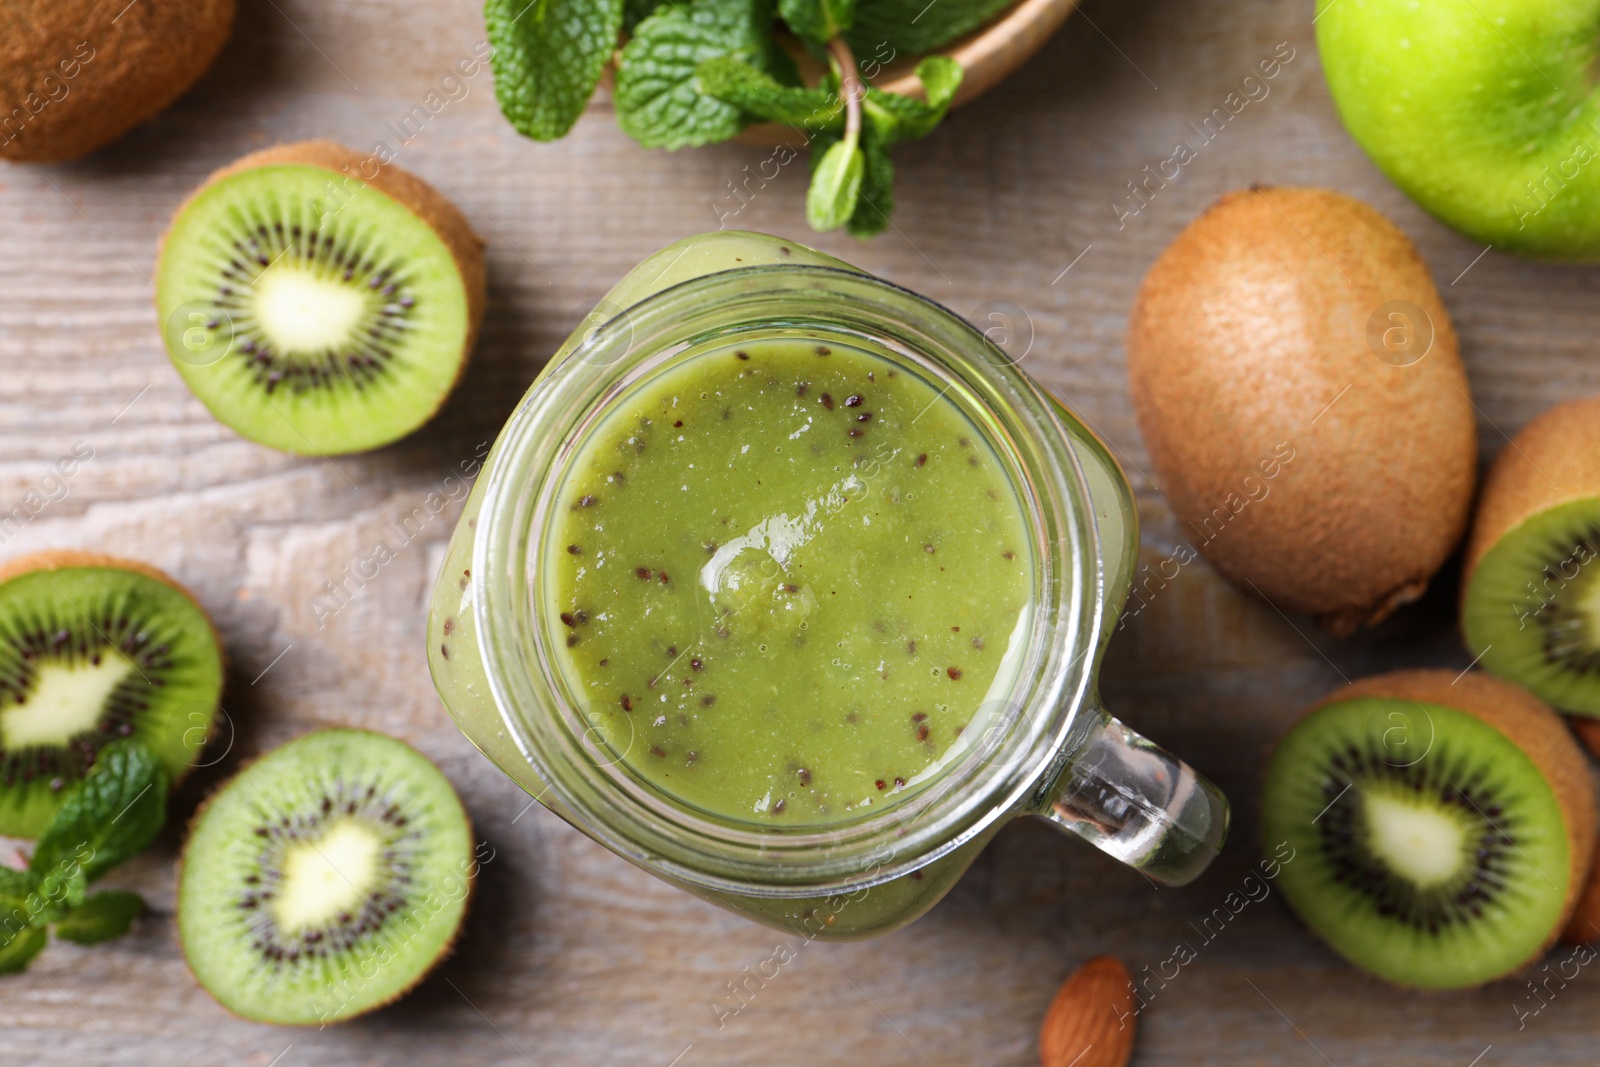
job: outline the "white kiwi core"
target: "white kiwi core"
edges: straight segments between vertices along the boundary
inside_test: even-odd
[[[1376,793],[1368,793],[1363,797],[1368,847],[1396,874],[1423,889],[1449,882],[1458,875],[1463,865],[1467,842],[1467,827],[1449,812]]]
[[[133,664],[121,655],[107,649],[99,664],[43,662],[38,668],[35,682],[24,703],[9,705],[0,711],[0,743],[7,751],[36,746],[64,746],[76,735],[94,727],[98,721],[112,692],[133,668]]]
[[[366,312],[367,300],[362,293],[330,277],[289,264],[275,263],[267,268],[254,283],[254,313],[260,329],[280,353],[319,353],[348,343]]]
[[[369,894],[379,875],[379,858],[382,842],[378,834],[358,820],[348,819],[332,824],[317,840],[292,843],[285,851],[282,882],[273,902],[274,917],[280,929],[291,935],[303,929],[327,924],[342,914],[356,910]]]

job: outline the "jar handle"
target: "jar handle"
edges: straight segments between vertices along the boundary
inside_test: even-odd
[[[1098,720],[1046,795],[1047,807],[1037,813],[1065,831],[1078,835],[1159,884],[1181,887],[1199,876],[1219,853],[1229,826],[1229,804],[1219,789],[1189,766],[1097,707],[1085,709]]]

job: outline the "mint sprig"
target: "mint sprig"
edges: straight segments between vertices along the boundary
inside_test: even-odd
[[[837,124],[820,126],[810,131],[813,156],[812,182],[807,201],[808,223],[820,232],[843,225],[850,234],[865,240],[888,227],[893,208],[893,165],[888,151],[891,145],[924,137],[945,117],[963,75],[959,64],[945,57],[928,57],[918,64],[917,73],[924,86],[926,101],[869,88],[862,99],[859,133],[853,139],[847,129],[839,134]]]
[[[756,122],[780,123],[798,132],[813,147],[812,185],[807,198],[807,218],[818,230],[842,226],[860,238],[886,228],[893,205],[891,146],[930,134],[947,114],[964,73],[958,64],[944,57],[927,56],[916,67],[924,99],[865,86],[854,52],[872,56],[871,71],[901,56],[931,51],[986,22],[1018,0],[1013,0],[778,0],[485,0],[498,100],[512,125],[531,138],[546,140],[564,136],[582,112],[609,62],[617,64],[613,100],[620,128],[644,146],[674,149],[726,141]],[[775,38],[780,21],[814,53],[829,59],[830,73],[815,89],[801,86],[791,59]]]
[[[88,895],[86,885],[150,845],[164,824],[169,777],[161,763],[142,742],[127,739],[102,748],[91,771],[69,793],[37,843],[26,871],[0,868],[0,974],[21,972],[44,947],[51,925],[59,937],[86,945],[125,934],[144,906],[137,894],[115,890]]]

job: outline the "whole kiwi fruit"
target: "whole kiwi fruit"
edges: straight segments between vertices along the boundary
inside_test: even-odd
[[[1126,345],[1135,411],[1164,493],[1195,545],[1221,572],[1284,610],[1311,614],[1338,635],[1375,622],[1419,595],[1463,534],[1473,491],[1477,457],[1474,413],[1451,322],[1415,246],[1372,207],[1331,191],[1307,188],[1254,188],[1227,194],[1179,235],[1149,270],[1136,299]]]
[[[56,162],[77,158],[103,146],[168,106],[205,73],[226,41],[235,14],[233,0],[0,0],[0,121],[0,157],[15,161]]]

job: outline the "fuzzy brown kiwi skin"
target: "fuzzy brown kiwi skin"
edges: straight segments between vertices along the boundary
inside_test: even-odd
[[[1593,866],[1560,937],[1562,943],[1570,945],[1581,945],[1600,940],[1600,871]]]
[[[0,128],[0,158],[21,162],[59,162],[80,157],[108,143],[167,107],[206,72],[227,40],[235,14],[234,0],[142,0],[130,6],[126,0],[9,0],[0,7],[0,119],[21,108],[27,120],[18,134]],[[45,78],[68,88],[65,96],[49,101]],[[35,115],[26,104],[30,95],[46,102]],[[67,78],[62,63],[78,62],[77,75]],[[93,50],[89,62],[82,62],[79,49],[86,45]]]
[[[1600,824],[1595,787],[1587,759],[1576,743],[1561,717],[1530,692],[1514,684],[1476,670],[1458,676],[1448,670],[1404,670],[1358,680],[1330,694],[1310,710],[1362,697],[1393,699],[1443,705],[1471,715],[1502,733],[1524,752],[1550,784],[1564,815],[1563,826],[1569,845],[1569,874],[1567,894],[1561,918],[1552,928],[1545,942],[1522,965],[1533,963],[1562,936],[1585,893]]]
[[[281,144],[246,155],[215,171],[186,199],[173,216],[175,220],[211,185],[235,174],[262,166],[288,164],[321,167],[336,177],[368,185],[391,197],[427,223],[446,245],[456,265],[466,293],[468,328],[455,380],[439,396],[435,414],[465,372],[482,323],[487,298],[487,274],[484,252],[485,242],[473,230],[458,208],[427,182],[391,163],[381,165],[374,156],[355,151],[328,139]],[[170,228],[160,239],[157,257],[158,272]]]
[[[463,909],[450,938],[430,965],[417,974],[411,983],[395,991],[392,996],[358,1013],[339,1019],[338,1023],[347,1022],[388,1006],[409,993],[455,951],[465,927],[475,894],[478,864],[467,877],[466,895],[463,899]],[[187,822],[184,843],[179,855],[176,873],[176,884],[181,887],[184,866],[187,860],[189,847],[199,823],[211,804],[232,781],[271,751],[269,750],[241,763],[237,770],[208,793]],[[230,1015],[247,1022],[320,1029],[328,1023],[288,1021],[242,1016],[214,997],[214,1001]],[[399,742],[427,759],[426,755],[407,742],[388,734],[356,727],[337,727],[343,731],[368,734]],[[452,783],[452,791],[462,820],[467,829],[469,839],[474,837],[472,821]],[[195,983],[205,989],[188,958],[187,949],[182,954],[185,966]],[[183,941],[180,935],[179,942],[182,950]]]
[[[1600,759],[1600,719],[1589,717],[1570,716],[1568,720],[1569,724],[1581,743],[1591,756]]]
[[[1574,945],[1600,940],[1600,861],[1592,864],[1586,884],[1575,909],[1561,937],[1563,943]],[[1583,746],[1592,757],[1600,758],[1600,719],[1573,716],[1567,720]],[[1600,847],[1596,855],[1600,858]]]
[[[1310,614],[1339,636],[1376,622],[1420,594],[1464,533],[1478,465],[1475,418],[1453,328],[1426,266],[1411,241],[1374,208],[1326,189],[1255,188],[1226,195],[1190,225],[1154,263],[1137,294],[1127,340],[1129,374],[1136,414],[1166,497],[1197,547],[1224,574],[1284,610]],[[1381,305],[1396,299],[1421,307],[1433,325],[1432,349],[1407,367],[1381,361],[1366,342],[1367,320]],[[1258,468],[1282,442],[1295,449],[1292,460],[1269,481]],[[1227,501],[1247,497],[1246,476],[1268,487],[1266,494],[1234,510]],[[1219,508],[1228,520],[1208,542],[1206,524]]]
[[[1541,413],[1516,435],[1490,466],[1466,550],[1462,591],[1463,604],[1477,567],[1484,555],[1509,532],[1539,512],[1580,498],[1600,497],[1600,396],[1564,402]]]
[[[226,679],[229,664],[227,650],[214,621],[194,593],[160,569],[142,562],[102,553],[75,549],[53,549],[27,554],[0,564],[0,586],[15,578],[35,572],[80,568],[99,568],[125,570],[150,578],[168,586],[190,601],[205,620],[220,656],[222,676]],[[214,715],[208,725],[202,748],[212,740],[218,724]],[[193,768],[186,767],[172,776],[171,785],[177,786]]]

